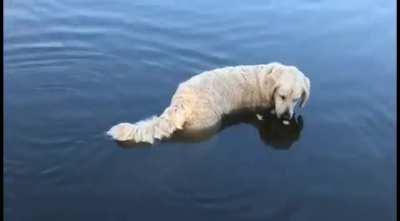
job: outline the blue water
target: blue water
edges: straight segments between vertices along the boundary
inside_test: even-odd
[[[195,1],[61,0],[6,0],[4,4],[5,68],[4,216],[6,220],[75,220],[305,220],[395,220],[395,215],[396,72],[395,1],[374,0],[336,1]],[[301,122],[286,130],[272,121],[257,125],[251,117],[236,117],[219,132],[203,140],[171,140],[152,147],[118,145],[103,134],[113,125],[122,121],[132,122],[163,112],[179,83],[202,71],[229,65],[269,63],[273,61],[295,65],[311,79],[311,95],[308,106],[301,112]]]

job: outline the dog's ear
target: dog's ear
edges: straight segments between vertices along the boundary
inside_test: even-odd
[[[268,99],[272,102],[274,102],[274,97],[279,85],[278,82],[278,75],[276,71],[272,71],[271,73],[268,73],[264,81],[265,90],[267,91],[267,95]]]
[[[301,102],[300,104],[301,108],[304,108],[309,98],[310,94],[310,80],[305,76],[303,76],[303,90],[301,98]]]
[[[274,97],[276,92],[279,87],[279,79],[281,76],[282,69],[280,63],[271,63],[271,68],[267,74],[265,78],[264,83],[265,88],[267,91],[267,97],[268,97],[270,101],[274,102]]]

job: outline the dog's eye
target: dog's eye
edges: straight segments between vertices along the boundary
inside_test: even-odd
[[[286,96],[280,95],[282,96],[280,96],[282,100],[285,100]]]

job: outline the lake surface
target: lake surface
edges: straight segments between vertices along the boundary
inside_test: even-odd
[[[306,1],[165,1],[5,0],[5,15],[5,77],[4,206],[6,220],[75,220],[336,220],[395,220],[396,113],[396,80],[395,1],[372,0]],[[172,140],[153,146],[118,145],[104,134],[113,125],[122,121],[134,122],[161,112],[168,104],[178,84],[196,74],[206,70],[231,65],[268,63],[273,61],[295,65],[311,79],[311,95],[308,106],[299,113],[299,121],[288,128],[282,128],[273,120],[259,124],[250,116],[235,117],[219,132],[203,140]]]

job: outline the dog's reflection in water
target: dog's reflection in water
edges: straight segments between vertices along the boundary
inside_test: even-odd
[[[275,149],[284,150],[290,149],[294,143],[300,138],[303,127],[303,120],[301,116],[293,117],[288,125],[283,124],[281,120],[270,114],[262,114],[263,120],[258,119],[258,118],[254,112],[243,112],[241,113],[232,114],[224,117],[220,124],[206,130],[186,132],[182,131],[178,131],[170,138],[166,140],[160,141],[160,143],[189,143],[206,141],[219,132],[232,126],[243,123],[252,125],[258,129],[259,135],[264,144]],[[128,148],[151,147],[152,145],[145,143],[137,143],[129,141],[117,142],[121,148]]]

